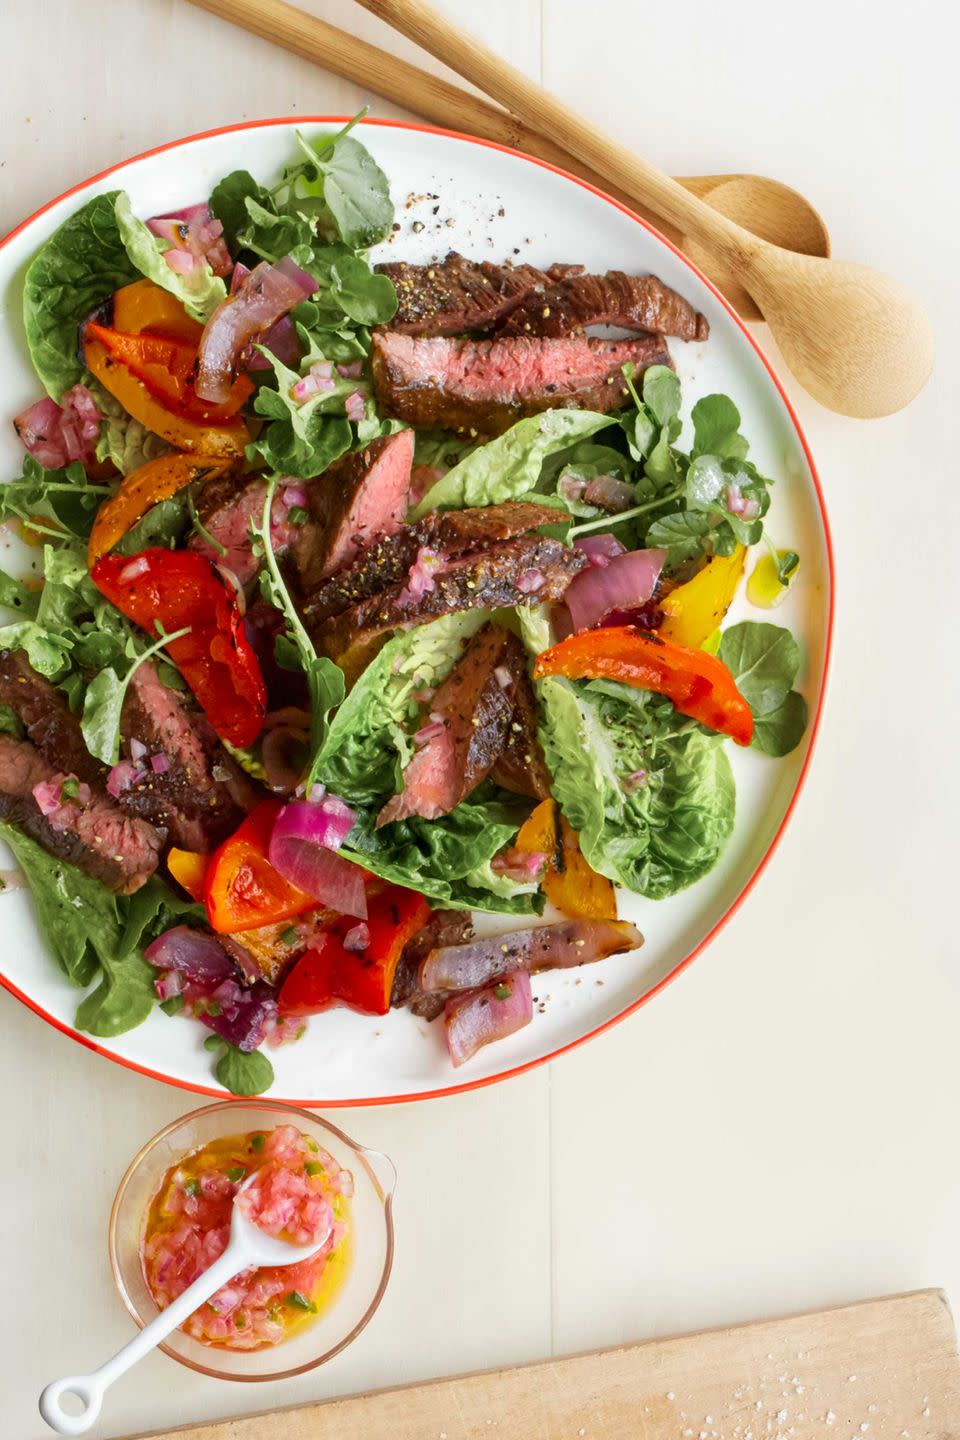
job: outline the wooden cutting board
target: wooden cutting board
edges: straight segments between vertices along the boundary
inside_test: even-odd
[[[773,1321],[722,1329],[567,1358],[161,1432],[147,1432],[150,1438],[175,1435],[181,1440],[769,1440],[949,1440],[960,1435],[960,1361],[952,1316],[942,1291],[926,1290]]]

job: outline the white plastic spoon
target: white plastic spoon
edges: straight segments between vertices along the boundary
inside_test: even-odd
[[[59,1434],[78,1435],[87,1431],[99,1416],[105,1391],[111,1384],[164,1339],[220,1288],[242,1271],[254,1266],[284,1266],[306,1260],[315,1254],[328,1239],[329,1229],[313,1244],[296,1246],[264,1234],[236,1208],[236,1198],[256,1179],[256,1171],[241,1187],[234,1199],[229,1243],[225,1251],[205,1272],[123,1348],[91,1374],[66,1377],[47,1384],[40,1397],[39,1408],[44,1420]],[[73,1395],[85,1406],[79,1414],[70,1414],[61,1403],[66,1395]]]

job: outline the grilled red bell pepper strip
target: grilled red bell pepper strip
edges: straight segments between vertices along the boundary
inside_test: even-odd
[[[535,663],[534,678],[553,676],[584,679],[607,679],[663,694],[672,701],[678,711],[719,732],[731,736],[740,746],[749,746],[753,732],[753,716],[748,703],[740,693],[728,668],[716,657],[700,649],[689,649],[644,633],[631,625],[587,631],[566,639],[541,654]]]
[[[368,914],[365,923],[346,916],[335,919],[314,941],[289,974],[279,992],[278,1003],[282,1014],[298,1016],[320,1012],[339,1002],[364,1013],[382,1015],[389,1011],[395,971],[405,945],[425,924],[431,913],[428,903],[420,894],[389,884],[368,897]]]
[[[238,376],[232,383],[228,400],[218,404],[203,401],[196,393],[194,387],[198,349],[197,344],[179,338],[150,334],[128,333],[88,321],[83,329],[84,346],[92,341],[100,344],[112,360],[121,364],[145,386],[147,390],[167,408],[195,420],[216,423],[235,416],[254,390],[253,382],[245,375]]]
[[[156,546],[130,558],[110,553],[99,558],[90,574],[96,586],[124,614],[156,639],[159,624],[167,634],[190,627],[190,633],[168,643],[167,650],[220,738],[240,747],[251,744],[261,730],[266,706],[266,688],[258,662],[245,634],[237,600],[205,557],[190,551],[170,551]]]
[[[270,836],[282,801],[267,798],[258,805],[210,857],[203,879],[203,897],[210,925],[217,933],[228,934],[253,929],[296,917],[318,907],[315,899],[290,883],[274,869],[267,858]]]

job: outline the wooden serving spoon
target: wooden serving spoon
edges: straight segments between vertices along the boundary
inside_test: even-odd
[[[565,150],[500,107],[367,43],[282,0],[192,0],[192,3],[338,75],[374,91],[434,123],[523,151],[574,173],[610,193],[610,183]],[[810,255],[826,256],[830,254],[829,233],[820,215],[801,194],[776,180],[747,174],[685,177],[677,182],[748,230],[776,245]],[[614,196],[660,228],[678,246],[689,254],[745,319],[760,319],[763,315],[735,271],[684,234],[636,196],[613,187]]]
[[[421,46],[502,105],[535,131],[548,135],[622,191],[640,198],[688,238],[740,275],[768,321],[786,363],[800,383],[825,406],[846,415],[867,418],[890,414],[908,405],[928,379],[933,364],[933,337],[929,320],[919,301],[898,281],[864,265],[798,254],[759,238],[706,203],[663,172],[626,149],[473,38],[460,32],[423,0],[357,0],[360,5]]]

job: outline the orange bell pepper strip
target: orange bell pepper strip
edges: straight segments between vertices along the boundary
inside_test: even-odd
[[[221,475],[229,469],[233,462],[228,460],[212,460],[205,462],[195,456],[176,452],[157,457],[125,476],[116,492],[100,505],[88,540],[88,565],[91,569],[100,556],[113,548],[136,522],[152,507],[195,481]]]
[[[199,553],[151,547],[132,557],[110,554],[99,557],[90,574],[95,585],[121,612],[154,637],[159,623],[168,635],[188,628],[190,632],[171,639],[165,647],[219,737],[239,747],[250,745],[261,731],[266,705],[266,687],[259,663],[246,635],[235,592],[225,584],[209,561]]]
[[[194,389],[193,381],[197,360],[197,346],[190,342],[154,334],[129,334],[88,321],[84,329],[84,340],[100,344],[111,358],[123,364],[158,399],[170,410],[196,420],[217,423],[235,416],[254,390],[253,383],[247,375],[237,375],[231,386],[229,398],[225,402],[213,405],[200,399]]]
[[[317,907],[317,901],[284,878],[269,862],[268,851],[271,832],[282,801],[267,798],[252,811],[233,834],[225,840],[209,859],[204,881],[203,897],[211,927],[216,933],[231,934],[294,918]]]
[[[197,349],[204,327],[187,314],[185,307],[174,295],[148,279],[142,279],[116,290],[113,299],[113,329],[131,334],[154,334],[185,341]]]
[[[582,854],[577,834],[560,811],[555,800],[548,798],[541,802],[531,813],[518,832],[514,849],[522,854],[544,854],[547,858],[541,887],[554,907],[569,918],[613,920],[617,918],[616,894],[612,883],[593,869]]]
[[[203,899],[205,875],[210,857],[205,854],[171,847],[167,856],[167,867],[171,875],[186,893],[195,901],[202,903]]]
[[[153,394],[142,380],[120,361],[111,356],[103,344],[87,333],[82,347],[86,366],[107,391],[119,401],[128,414],[180,451],[207,456],[241,458],[251,437],[241,417],[237,415],[221,420],[199,419],[185,413],[173,411]]]
[[[297,1016],[317,1013],[339,1002],[366,1014],[383,1015],[389,1011],[394,977],[404,946],[425,925],[431,913],[428,902],[420,894],[391,884],[369,895],[367,920],[361,924],[351,917],[338,917],[315,939],[284,981],[277,998],[281,1014]],[[345,942],[350,931],[360,931],[366,943],[363,949],[349,949]]]
[[[700,649],[689,649],[647,634],[630,625],[596,629],[572,636],[543,652],[536,661],[534,675],[538,679],[551,676],[586,679],[607,679],[662,694],[671,700],[678,711],[719,732],[731,736],[740,746],[749,746],[753,733],[753,716],[748,703],[740,693],[728,668],[716,657]]]

